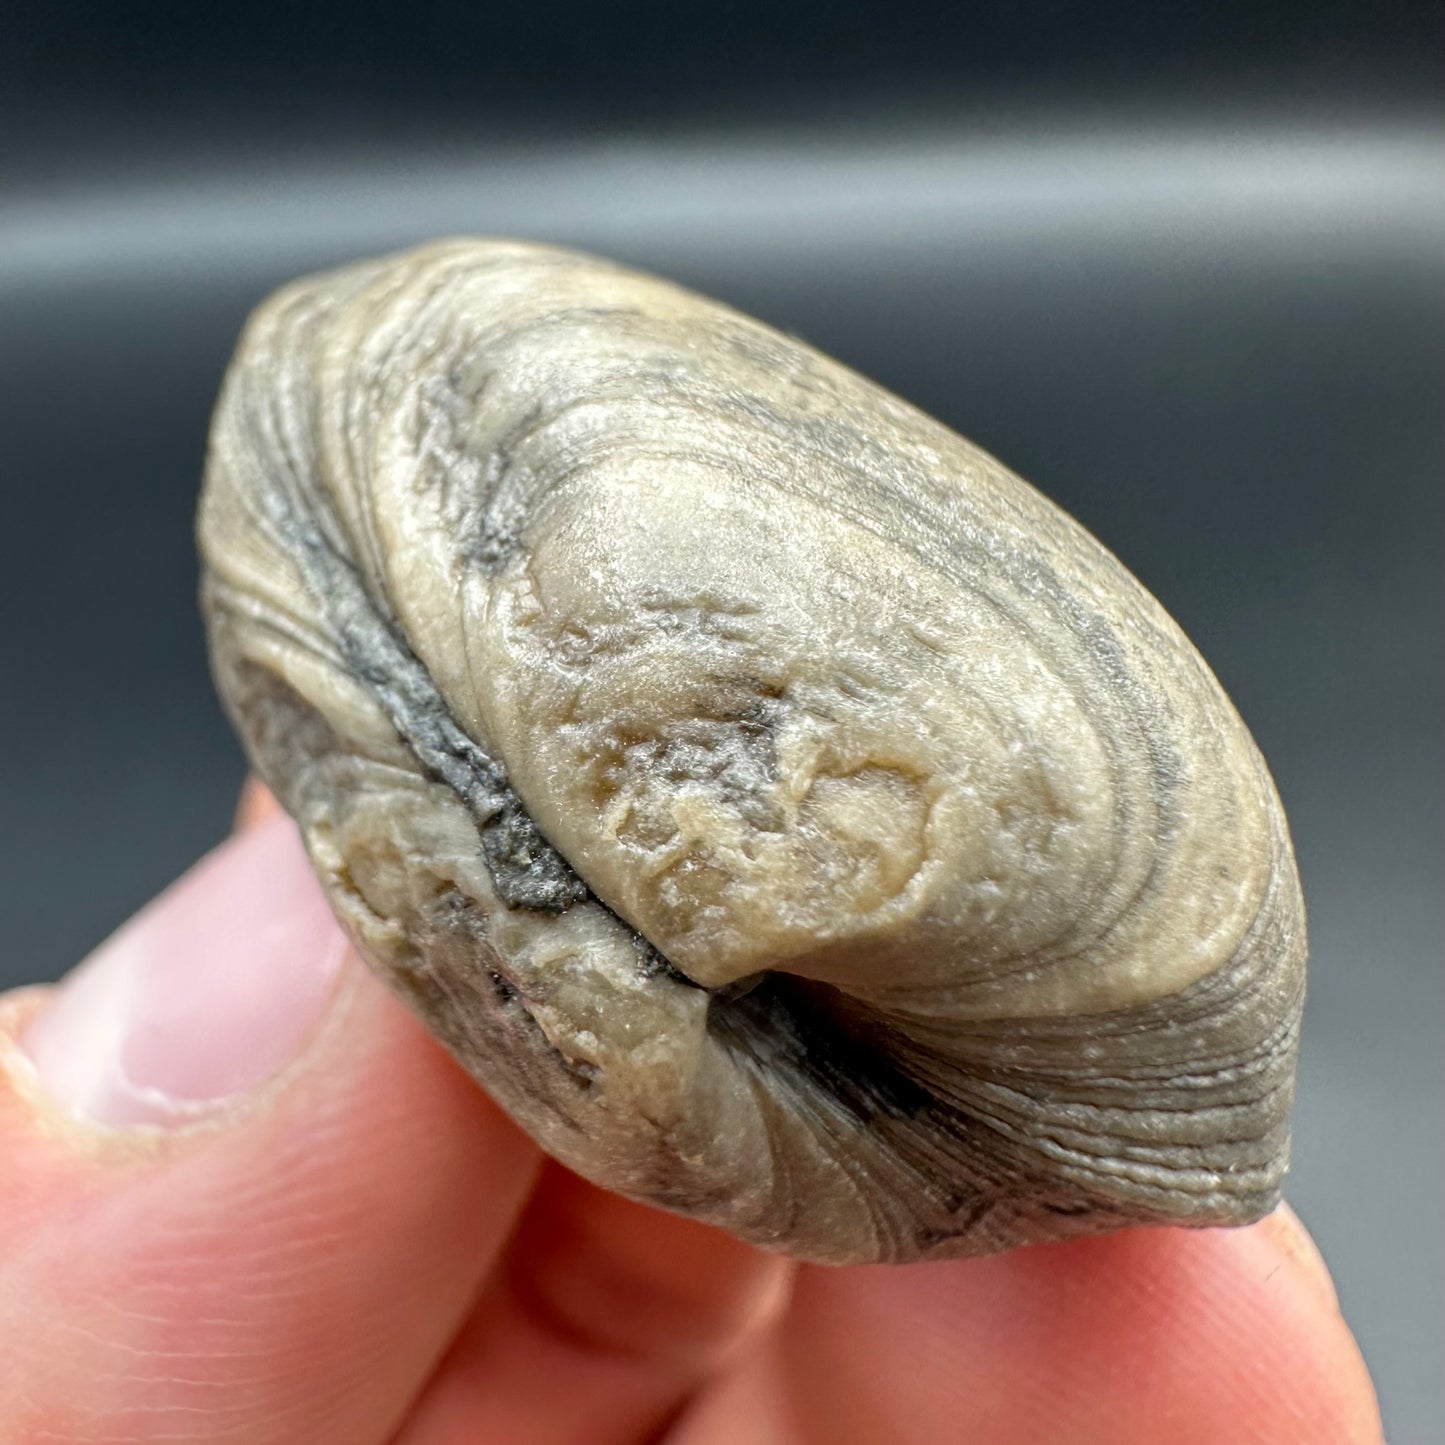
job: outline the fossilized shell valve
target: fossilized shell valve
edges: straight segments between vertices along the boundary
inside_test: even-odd
[[[216,413],[199,526],[214,672],[255,766],[298,821],[331,903],[361,951],[497,1100],[556,1157],[592,1180],[809,1259],[860,1262],[977,1253],[1140,1222],[1239,1224],[1272,1207],[1285,1164],[1305,947],[1302,905],[1285,822],[1264,762],[1213,676],[1157,602],[1077,524],[996,461],[920,412],[798,341],[672,285],[582,255],[510,242],[452,241],[301,281],[268,300],[248,324]]]

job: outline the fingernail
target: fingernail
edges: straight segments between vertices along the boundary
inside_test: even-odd
[[[257,1088],[300,1054],[328,1009],[347,948],[311,870],[294,824],[283,816],[243,833],[216,849],[109,939],[65,980],[19,1041],[53,1100],[74,1114],[111,1128],[184,1125]]]

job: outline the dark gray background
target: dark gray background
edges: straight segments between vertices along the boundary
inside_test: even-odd
[[[1092,527],[1160,596],[1212,662],[1269,756],[1293,823],[1312,915],[1313,972],[1290,1196],[1321,1241],[1372,1369],[1395,1445],[1436,1440],[1445,1409],[1441,1024],[1445,763],[1441,742],[1445,425],[1445,126],[1431,94],[1444,77],[1438,25],[1427,6],[1219,5],[1208,22],[1155,7],[986,6],[966,16],[922,7],[713,5],[686,17],[660,5],[551,5],[502,11],[456,6],[228,13],[196,5],[11,7],[0,18],[0,810],[0,985],[56,976],[221,833],[241,777],[241,760],[210,693],[195,607],[190,525],[209,404],[243,314],[271,286],[304,269],[445,232],[500,233],[572,242],[662,271],[800,333],[941,416],[1004,458]]]

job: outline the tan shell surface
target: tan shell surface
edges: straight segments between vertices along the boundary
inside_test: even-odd
[[[1087,532],[999,463],[927,416],[796,340],[672,285],[575,253],[505,242],[452,241],[296,283],[261,306],[244,335],[216,413],[199,529],[215,676],[256,766],[300,823],[319,876],[360,949],[495,1097],[558,1158],[593,1180],[808,1258],[846,1261],[982,1252],[1134,1222],[1243,1223],[1272,1206],[1284,1168],[1306,942],[1299,888],[1280,803],[1256,747],[1209,670],[1155,600]]]

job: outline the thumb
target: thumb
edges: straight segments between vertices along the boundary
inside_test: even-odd
[[[327,910],[290,821],[275,817],[223,845],[115,935],[56,990],[26,990],[0,999],[0,1440],[245,1442],[384,1441],[460,1323],[532,1186],[537,1153],[356,961]]]

